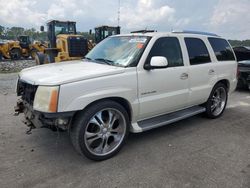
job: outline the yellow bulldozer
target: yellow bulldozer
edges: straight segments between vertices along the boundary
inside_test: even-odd
[[[31,42],[29,36],[24,35],[20,35],[22,36],[19,36],[17,41],[8,41],[0,43],[0,58],[15,60],[18,60],[22,58],[28,58],[31,56],[34,60],[36,52],[44,52],[45,48],[49,47],[48,46],[48,44],[46,42],[36,41],[32,43]]]

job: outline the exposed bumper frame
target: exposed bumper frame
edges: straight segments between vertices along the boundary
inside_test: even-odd
[[[49,128],[53,130],[57,130],[59,128],[63,129],[67,129],[69,124],[71,123],[72,117],[75,115],[76,111],[64,112],[49,113],[37,111],[33,109],[33,107],[26,102],[20,99],[17,101],[17,105],[15,107],[15,115],[17,115],[21,113],[24,113],[24,121],[23,121],[26,125],[32,129],[33,128],[39,128],[44,127]],[[65,120],[60,122],[59,120]]]

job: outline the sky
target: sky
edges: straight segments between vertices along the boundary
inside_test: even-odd
[[[1,7],[0,12],[0,25],[7,27],[18,26],[26,28],[34,27],[38,30],[41,25],[45,25],[47,21],[52,19],[76,21],[78,31],[88,31],[96,26],[105,25],[118,26],[118,12],[120,6],[120,22],[122,33],[127,33],[131,31],[143,29],[151,29],[159,31],[184,30],[190,30],[205,31],[215,33],[229,39],[236,39],[241,40],[250,39],[250,0],[211,0],[207,1],[201,0],[120,0],[120,5],[119,7],[119,0],[32,0],[0,0]]]

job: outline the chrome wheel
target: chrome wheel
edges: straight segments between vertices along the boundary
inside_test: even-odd
[[[119,146],[122,142],[125,136],[127,127],[126,125],[126,121],[124,116],[121,112],[116,109],[112,108],[108,108],[102,110],[98,112],[93,116],[90,119],[85,129],[84,136],[84,140],[87,150],[91,153],[98,156],[102,156],[107,155],[111,153],[119,147]]]
[[[218,87],[214,92],[212,97],[211,99],[212,103],[211,108],[211,113],[215,116],[216,116],[220,115],[223,111],[225,107],[227,98],[227,93],[224,87]]]

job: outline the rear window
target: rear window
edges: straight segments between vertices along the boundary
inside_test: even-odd
[[[190,65],[195,65],[207,63],[211,62],[211,61],[207,48],[205,44],[201,39],[195,38],[185,38],[185,41],[188,52],[190,63]]]
[[[218,61],[228,61],[235,60],[235,59],[232,49],[229,44],[225,39],[213,38],[208,38],[209,41],[213,49],[215,54]]]

